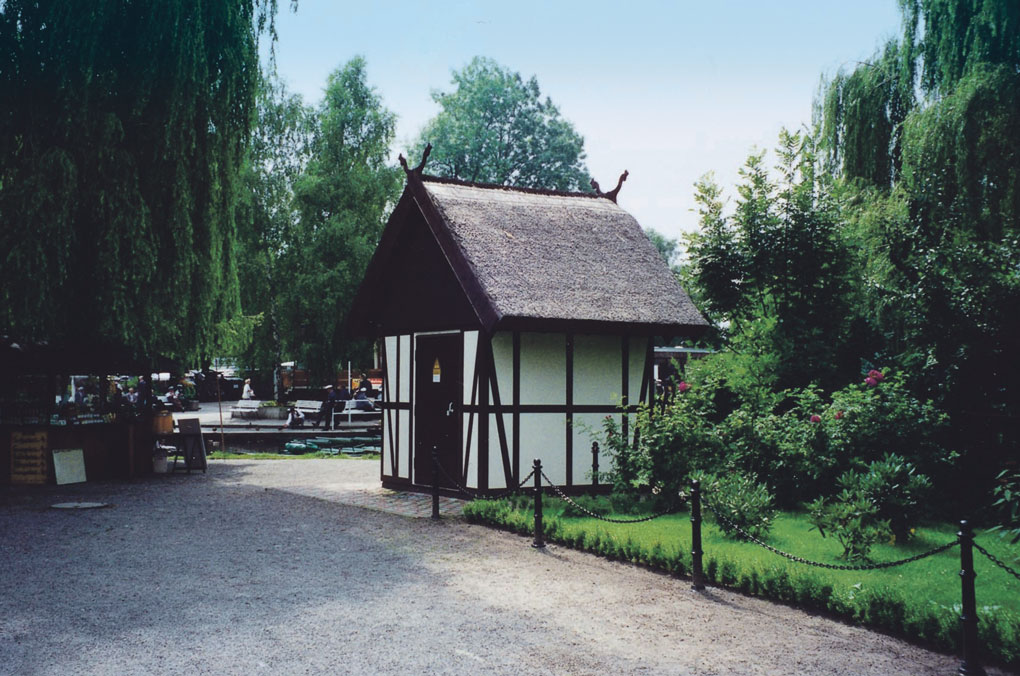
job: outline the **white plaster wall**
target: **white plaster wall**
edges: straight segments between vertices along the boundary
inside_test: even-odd
[[[506,488],[506,482],[504,473],[497,421],[498,416],[490,413],[489,432],[489,488]],[[513,414],[503,414],[503,422],[505,429],[508,451],[510,458],[512,471],[513,427]]]
[[[635,404],[640,403],[641,387],[643,379],[646,351],[648,339],[643,337],[631,337],[629,348],[629,404]]]
[[[399,337],[395,336],[387,336],[385,339],[385,351],[386,361],[384,365],[385,369],[386,385],[384,391],[388,393],[391,398],[395,395],[396,391],[397,375],[397,352],[399,344]]]
[[[520,400],[522,404],[565,404],[566,366],[566,353],[565,334],[521,333],[521,393]]]
[[[531,413],[520,415],[520,454],[522,475],[526,475],[531,471],[533,459],[541,458],[544,472],[551,480],[559,485],[564,485],[566,480],[565,454],[566,442],[566,415],[562,413]]]
[[[463,384],[464,388],[463,403],[470,404],[471,400],[472,386],[474,382],[474,377],[478,338],[478,331],[466,331],[464,334],[463,355],[464,359],[463,376]],[[463,424],[466,431],[466,416]]]
[[[405,478],[409,478],[410,474],[411,452],[410,453],[411,429],[411,416],[409,411],[396,411],[396,417],[394,421],[399,428],[399,453],[398,462],[399,476]]]
[[[472,430],[468,461],[466,465],[467,487],[477,487],[478,483],[477,479],[478,457],[478,416],[476,415],[472,425]],[[467,440],[469,416],[466,414],[462,416],[462,453],[467,444]],[[462,465],[464,464],[462,454]]]
[[[618,336],[592,335],[575,335],[574,340],[574,403],[578,405],[619,405],[621,401],[622,379],[622,339]]]
[[[602,424],[606,414],[590,413],[575,413],[573,419],[573,484],[591,484],[592,457],[591,450],[592,442],[597,439],[592,434],[599,434],[603,432]],[[611,468],[605,451],[600,449],[599,467],[601,472]]]
[[[510,405],[513,401],[513,338],[512,333],[500,332],[493,335],[493,354],[501,405]],[[494,400],[490,391],[490,401]]]
[[[383,412],[382,441],[382,471],[384,476],[394,476],[390,453],[390,438],[388,425],[386,423],[386,417],[387,412]]]
[[[405,403],[410,401],[410,389],[412,368],[411,349],[411,343],[412,337],[409,335],[399,337],[400,361],[400,380],[399,393],[395,388],[391,388],[391,392],[395,393],[396,401]]]

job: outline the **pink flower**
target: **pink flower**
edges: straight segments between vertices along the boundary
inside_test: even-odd
[[[864,383],[870,387],[876,387],[878,384],[878,379],[872,376],[870,376],[865,379]]]
[[[872,378],[879,382],[884,379],[884,374],[877,370],[873,369],[868,372],[868,377]]]
[[[684,381],[681,381],[678,385],[678,390],[681,394],[682,393],[690,389],[692,385],[690,385]]]
[[[837,411],[835,414],[835,419],[838,419],[836,420],[842,419],[843,415],[844,415],[843,411]]]
[[[814,423],[818,423],[821,422],[821,418],[819,415],[815,414],[810,417],[810,422]]]

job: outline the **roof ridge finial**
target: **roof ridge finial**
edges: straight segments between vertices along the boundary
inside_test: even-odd
[[[599,184],[593,177],[590,181],[590,184],[598,196],[607,198],[616,203],[617,201],[617,196],[621,188],[623,183],[627,178],[629,174],[629,171],[625,170],[619,179],[616,187],[611,191],[607,193],[603,193],[600,188]]]
[[[412,174],[416,176],[420,179],[424,168],[433,146],[429,142],[424,149],[421,161],[418,166],[413,169],[409,168],[407,161],[402,154],[398,154],[398,160],[409,178]]]

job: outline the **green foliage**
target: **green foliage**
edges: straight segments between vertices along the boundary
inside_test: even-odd
[[[826,533],[833,535],[843,547],[842,558],[852,562],[861,562],[868,561],[871,548],[877,543],[887,539],[891,536],[891,531],[887,520],[881,520],[878,505],[860,492],[844,489],[829,502],[824,498],[819,498],[807,505],[811,522],[822,536],[826,538]]]
[[[281,261],[297,237],[297,215],[294,200],[294,186],[308,163],[313,112],[305,108],[299,95],[289,95],[282,83],[266,76],[261,82],[256,110],[256,122],[247,158],[240,176],[242,188],[238,203],[238,274],[240,283],[242,311],[245,316],[257,316],[260,320],[253,328],[250,341],[233,350],[223,349],[218,354],[234,357],[253,371],[268,371],[281,362],[289,343],[281,330],[281,317],[285,301],[284,293],[291,274]]]
[[[675,269],[675,264],[680,254],[680,243],[678,240],[669,238],[661,233],[651,228],[645,228],[645,233],[671,269]]]
[[[885,458],[891,454],[899,454],[910,466],[947,484],[956,465],[956,454],[944,446],[948,430],[948,417],[931,402],[918,399],[908,388],[899,373],[887,370],[877,385],[854,383],[834,393],[821,419],[828,451],[841,470],[865,465]]]
[[[739,539],[744,537],[734,528],[737,527],[759,539],[765,537],[770,529],[775,515],[774,498],[766,486],[758,481],[751,475],[739,472],[729,472],[719,475],[696,471],[691,474],[691,480],[699,480],[703,496],[725,520],[717,518],[711,510],[705,512],[728,537]]]
[[[289,354],[307,366],[317,380],[331,380],[343,359],[361,363],[371,355],[368,342],[349,338],[344,327],[351,303],[380,237],[386,214],[400,193],[401,173],[387,163],[396,117],[384,108],[377,92],[367,84],[365,61],[358,56],[329,75],[324,100],[313,118],[307,165],[292,187],[298,216],[291,243],[281,255],[278,267],[286,272],[286,282],[280,289],[279,325]]]
[[[571,498],[574,504],[567,502],[562,511],[562,516],[567,517],[579,517],[586,516],[585,512],[577,507],[581,507],[593,513],[603,516],[609,515],[613,510],[613,506],[607,497],[603,496],[594,497],[592,496],[578,496]]]
[[[887,523],[896,541],[904,542],[910,538],[919,522],[928,512],[927,501],[931,494],[931,482],[928,477],[917,472],[913,464],[894,454],[889,454],[881,460],[870,462],[864,471],[849,471],[840,476],[836,483],[842,490],[861,497],[875,505],[878,519]]]
[[[783,130],[778,149],[778,179],[772,178],[761,153],[750,156],[742,171],[736,212],[730,219],[723,215],[719,188],[706,177],[696,185],[703,232],[687,239],[690,269],[687,275],[696,290],[695,295],[716,323],[728,322],[731,335],[741,333],[747,323],[770,327],[759,347],[776,358],[775,375],[780,387],[803,387],[814,381],[830,387],[841,383],[838,375],[859,358],[850,340],[852,323],[851,258],[841,236],[839,210],[828,182],[819,174],[812,139]]]
[[[12,0],[0,5],[0,176],[0,251],[0,332],[31,340],[86,340],[128,345],[140,355],[164,355],[194,360],[216,348],[220,323],[230,321],[240,313],[234,244],[237,177],[248,141],[255,99],[259,32],[272,29],[276,0],[241,3],[203,3],[186,0],[154,3],[37,3]]]
[[[994,500],[993,507],[997,514],[998,524],[992,529],[1002,532],[1003,537],[1009,537],[1011,544],[1016,545],[1020,540],[1020,472],[1013,470],[1004,470],[997,476],[997,484],[993,492]]]
[[[863,252],[863,304],[876,337],[874,352],[887,354],[912,376],[911,388],[953,413],[959,451],[998,444],[1006,457],[1020,446],[1015,424],[996,426],[994,420],[1020,415],[1020,397],[1010,384],[1020,378],[1020,359],[1013,348],[1020,330],[1018,314],[1001,310],[1020,305],[1020,277],[1016,264],[1020,243],[1020,17],[1010,0],[903,0],[904,33],[868,62],[834,76],[824,89],[824,103],[819,109],[820,141],[830,167],[843,180],[848,240]],[[998,469],[975,462],[964,478],[980,490]]]
[[[430,142],[433,147],[428,166],[429,173],[475,182],[570,191],[590,191],[588,171],[584,164],[583,139],[568,121],[561,118],[558,109],[548,97],[543,102],[536,77],[526,81],[520,75],[489,59],[476,57],[461,70],[453,72],[454,90],[449,92],[433,91],[432,97],[442,110],[427,123],[413,147],[419,149]],[[408,154],[415,158],[420,150]]]

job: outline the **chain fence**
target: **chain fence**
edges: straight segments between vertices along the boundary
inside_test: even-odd
[[[489,494],[484,494],[467,488],[459,480],[448,473],[441,463],[437,462],[434,465],[439,468],[440,472],[451,482],[458,491],[474,499],[484,499],[493,500],[505,498],[517,494],[520,490],[534,475],[534,469],[513,488],[509,488],[499,493]]]
[[[1020,573],[1003,562],[983,547],[974,541],[973,546],[994,564],[1018,580],[1020,580]]]
[[[560,487],[551,481],[543,471],[542,476],[548,485],[556,492],[558,496],[576,509],[592,518],[609,523],[622,524],[630,524],[646,522],[671,514],[676,513],[677,509],[671,509],[643,517],[632,519],[614,519],[600,515],[586,508],[575,501],[562,491]]]
[[[958,545],[959,541],[955,540],[910,557],[894,561],[855,565],[844,565],[827,563],[810,560],[781,550],[766,543],[748,532],[718,512],[709,501],[703,497],[702,501],[706,508],[718,519],[737,532],[746,539],[764,548],[773,553],[798,563],[825,569],[855,571],[874,570],[890,568],[914,562],[948,550]]]

